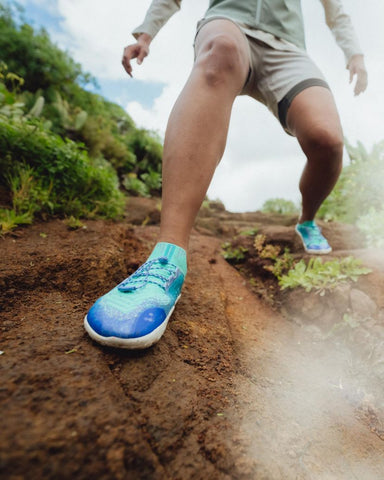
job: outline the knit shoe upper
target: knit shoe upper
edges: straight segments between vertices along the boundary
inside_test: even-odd
[[[178,266],[172,263],[166,256],[151,258],[146,262],[134,273],[109,292],[97,300],[89,311],[85,319],[85,328],[92,338],[102,344],[124,348],[145,348],[156,342],[164,332],[169,318],[179,297],[184,280],[184,274]]]
[[[325,237],[322,235],[321,230],[314,221],[307,221],[296,225],[295,229],[302,241],[304,248],[307,253],[316,254],[325,254],[330,253],[332,249],[329,244]]]

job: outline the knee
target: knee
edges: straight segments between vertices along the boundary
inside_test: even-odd
[[[222,34],[218,34],[209,40],[197,58],[195,66],[200,69],[207,84],[211,86],[216,86],[229,80],[227,79],[240,79],[244,82],[243,77],[248,68],[247,59],[242,50],[230,36]]]
[[[316,157],[320,156],[323,161],[327,160],[334,165],[341,167],[344,143],[341,128],[336,127],[332,128],[316,127],[312,128],[306,139],[306,148],[308,149],[309,157]]]

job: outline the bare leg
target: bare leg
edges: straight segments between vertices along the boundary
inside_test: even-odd
[[[314,219],[316,213],[325,199],[331,192],[336,183],[342,169],[343,135],[338,113],[331,92],[326,88],[315,86],[304,90],[295,97],[288,111],[287,118],[287,123],[292,132],[296,135],[301,147],[307,158],[307,162],[300,181],[300,189],[302,196],[302,214],[298,223]]]
[[[202,28],[196,39],[196,59],[192,72],[171,113],[165,136],[163,166],[163,192],[161,225],[159,241],[170,242],[187,249],[191,229],[207,190],[216,167],[220,160],[224,151],[232,106],[235,98],[240,92],[248,74],[249,66],[248,48],[244,35],[230,20],[212,20]]]

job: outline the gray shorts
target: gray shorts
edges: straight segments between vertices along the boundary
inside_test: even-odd
[[[279,49],[246,34],[246,30],[234,22],[246,37],[249,48],[249,57],[250,67],[248,76],[240,95],[247,95],[266,105],[280,122],[286,132],[291,135],[286,123],[286,116],[292,101],[298,93],[311,86],[320,86],[330,89],[322,73],[305,51],[299,49],[292,45],[292,48],[286,47]],[[196,36],[205,24],[218,17],[202,19],[198,24]]]

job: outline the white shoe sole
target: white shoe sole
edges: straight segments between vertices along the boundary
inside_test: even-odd
[[[98,343],[105,346],[117,348],[132,349],[144,349],[148,348],[159,341],[166,329],[169,320],[181,295],[179,295],[174,305],[161,325],[160,325],[150,333],[144,336],[136,338],[122,338],[111,336],[109,337],[105,337],[95,332],[89,324],[86,315],[84,319],[84,328],[92,339]]]
[[[324,255],[329,253],[332,251],[332,247],[330,247],[327,249],[320,250],[316,250],[308,249],[305,244],[301,234],[299,230],[298,231],[297,226],[295,226],[295,230],[299,237],[301,241],[305,251],[310,254]]]

